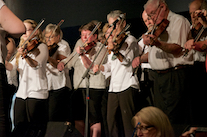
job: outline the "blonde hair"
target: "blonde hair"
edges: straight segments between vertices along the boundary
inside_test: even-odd
[[[144,123],[148,125],[153,125],[157,131],[157,137],[174,137],[174,134],[173,129],[169,120],[166,114],[161,110],[155,107],[149,106],[151,107],[146,107],[140,110],[132,119],[132,124],[133,124],[135,128],[140,119],[143,123]]]
[[[104,25],[102,30],[103,34],[104,36],[109,27],[109,24],[108,23],[104,23],[106,24]]]
[[[45,29],[45,31],[44,31],[44,36],[45,36],[45,34],[49,33],[54,31],[54,34],[56,36],[60,35],[60,42],[62,39],[63,38],[63,33],[62,30],[60,29],[60,26],[58,26],[54,24],[48,24]],[[44,42],[46,42],[44,37]],[[55,29],[56,29],[56,30]],[[54,30],[55,30],[55,31]]]
[[[33,20],[29,19],[27,19],[23,21],[23,23],[27,23],[31,24],[32,28],[35,29],[36,28],[38,24]],[[37,35],[36,36],[38,40],[38,42],[43,42],[42,32],[40,28],[37,30]],[[21,47],[22,45],[25,41],[22,37],[21,35],[20,41],[18,47]],[[18,53],[17,52],[16,59],[16,65],[18,66],[20,54]]]

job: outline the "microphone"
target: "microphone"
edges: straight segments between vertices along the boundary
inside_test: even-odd
[[[124,14],[120,14],[116,20],[111,24],[110,23],[109,28],[116,25],[116,23],[122,19],[126,18],[125,17],[125,12]]]

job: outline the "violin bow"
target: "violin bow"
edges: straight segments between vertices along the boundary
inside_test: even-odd
[[[127,24],[125,27],[117,36],[118,37],[122,34],[124,33],[130,28],[131,24]]]
[[[80,47],[84,47],[89,38],[92,36],[101,25],[101,22],[98,22],[95,27],[92,31],[88,37],[85,41],[84,44]]]
[[[194,40],[194,42],[197,42],[202,34],[203,32],[206,28],[202,25],[202,27],[196,36]],[[188,54],[189,50],[184,48],[183,47],[183,51],[184,53],[182,57],[186,57]]]
[[[24,49],[25,51],[26,47],[25,45],[28,40],[30,40],[30,39],[36,31],[36,30],[40,28],[40,26],[44,23],[45,19],[44,17],[42,20],[41,18],[41,20],[33,31],[29,36],[20,47],[23,47],[24,45]],[[17,51],[16,52],[8,62],[10,62],[16,57]]]
[[[118,37],[120,37],[118,36],[124,33],[130,28],[130,24],[128,24],[124,27],[126,28],[122,28],[124,29],[116,36]],[[103,63],[109,50],[106,50],[102,59],[101,60],[100,64],[98,64],[99,68]],[[95,76],[97,73],[94,73]],[[127,33],[126,35],[128,35]]]
[[[49,37],[48,41],[46,43],[50,40],[52,36],[58,27],[60,27],[64,21],[65,20],[61,20],[56,26],[55,29],[54,29]]]
[[[41,20],[33,31],[29,36],[24,42],[21,47],[25,46],[24,47],[24,51],[26,49],[26,45],[25,47],[26,42],[30,40],[33,35],[40,27],[44,22],[45,20],[45,18],[41,19]]]
[[[160,15],[163,9],[162,7],[161,10],[160,10],[158,15],[155,21],[152,29],[150,34],[153,34],[157,26],[156,21],[157,23],[157,19],[161,16]]]
[[[122,17],[121,22],[118,27],[119,29],[122,24],[124,20],[124,18],[123,19]],[[113,42],[115,42],[118,35],[117,33],[117,35],[113,37]],[[116,34],[118,29],[117,28],[115,33]],[[124,13],[124,17],[126,15],[126,13]]]
[[[163,9],[161,7],[161,10],[160,10],[158,15],[151,30],[151,32],[150,31],[146,31],[151,33],[150,34],[153,34],[157,26],[156,21],[157,23],[157,19],[161,16],[160,15]],[[134,70],[131,77],[135,75],[137,75],[137,73],[138,69],[141,64],[140,62],[140,65],[135,68],[134,69]],[[145,46],[144,46],[143,50],[140,56],[141,57],[142,56],[144,52]],[[137,39],[140,41],[142,39]],[[142,38],[142,36],[140,37]],[[148,35],[148,34],[147,33],[147,35]]]

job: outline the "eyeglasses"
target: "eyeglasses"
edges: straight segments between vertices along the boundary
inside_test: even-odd
[[[159,4],[156,10],[152,11],[149,15],[148,13],[148,17],[150,17],[150,18],[154,16],[159,8],[160,6],[160,4]]]
[[[53,36],[47,37],[45,35],[45,39],[52,39],[57,36],[54,35]]]
[[[35,29],[27,29],[29,30],[25,30],[28,31],[33,31]]]
[[[144,134],[149,132],[149,128],[155,127],[152,125],[146,126],[142,126],[140,122],[138,122],[136,129],[137,131],[139,129],[143,134],[144,132]]]
[[[89,37],[91,35],[89,34],[82,34],[79,36],[84,37]]]

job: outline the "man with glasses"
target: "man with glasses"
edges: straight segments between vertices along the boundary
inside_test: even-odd
[[[164,30],[160,36],[156,36],[152,34],[147,35],[143,35],[143,40],[144,44],[149,45],[153,45],[149,50],[148,57],[140,62],[149,61],[152,68],[155,73],[154,82],[154,105],[164,111],[168,116],[170,120],[173,124],[184,124],[188,122],[190,113],[190,84],[190,78],[191,67],[190,67],[193,63],[190,52],[187,57],[183,57],[183,48],[185,43],[187,39],[187,36],[190,30],[190,24],[187,19],[181,16],[170,11],[167,5],[164,0],[150,0],[143,6],[146,12],[152,19],[155,25],[162,23],[163,19],[168,19],[169,23],[165,30]]]
[[[186,48],[190,50],[192,49],[194,61],[194,69],[193,73],[192,78],[194,81],[194,90],[196,90],[196,94],[193,94],[192,109],[193,107],[193,123],[196,124],[206,124],[207,122],[206,116],[207,114],[203,108],[203,107],[207,105],[205,97],[207,95],[204,89],[205,89],[205,85],[207,82],[207,75],[205,65],[206,58],[206,54],[205,50],[201,50],[198,48],[189,48],[192,47],[205,44],[207,41],[207,32],[205,29],[199,37],[197,36],[202,29],[202,27],[203,27],[207,26],[202,22],[206,22],[205,15],[204,15],[206,11],[202,9],[203,4],[205,4],[198,1],[194,1],[189,4],[189,12],[191,16],[191,23],[192,21],[191,29],[188,40],[185,45]],[[197,38],[197,42],[193,42],[196,40]]]

